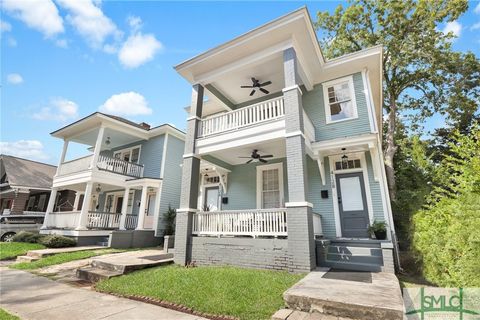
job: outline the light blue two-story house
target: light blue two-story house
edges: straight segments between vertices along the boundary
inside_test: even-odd
[[[51,133],[54,137],[63,139],[64,144],[56,174],[53,179],[51,196],[47,207],[45,220],[41,234],[58,234],[75,238],[79,245],[92,244],[106,242],[109,237],[116,245],[127,246],[134,244],[138,247],[157,243],[156,238],[163,236],[165,227],[164,215],[169,207],[178,208],[181,183],[181,165],[184,148],[185,133],[170,125],[166,124],[151,128],[147,123],[136,123],[117,116],[96,112],[90,115]],[[53,206],[60,190],[74,190],[77,194],[70,204]],[[86,157],[68,159],[68,149],[74,144],[85,146]],[[112,239],[112,234],[117,236]]]
[[[281,269],[293,271],[309,271],[321,265],[356,270],[393,271],[393,246],[395,234],[382,154],[382,46],[375,47],[330,60],[323,58],[308,11],[303,7],[177,65],[175,70],[192,85],[192,98],[188,113],[180,206],[177,212],[175,244],[175,262],[181,264],[230,264],[250,267]],[[375,221],[385,221],[387,226],[387,238],[383,240],[372,239],[366,228]]]

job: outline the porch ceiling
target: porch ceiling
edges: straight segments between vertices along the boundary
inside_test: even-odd
[[[107,150],[111,149],[131,143],[142,140],[137,136],[132,135],[122,131],[117,130],[110,128],[105,128],[104,137],[102,145],[102,150]],[[96,128],[91,130],[81,133],[72,138],[71,137],[71,141],[83,144],[92,147],[95,145],[99,129],[100,128]],[[108,137],[110,137],[110,144],[107,145],[106,142]]]
[[[272,140],[262,143],[234,148],[226,149],[216,152],[211,153],[210,155],[232,165],[237,165],[246,163],[250,159],[246,158],[239,158],[242,157],[249,157],[254,149],[257,149],[260,155],[272,154],[275,157],[266,160],[269,160],[286,157],[286,152],[285,139],[279,139],[275,140]]]

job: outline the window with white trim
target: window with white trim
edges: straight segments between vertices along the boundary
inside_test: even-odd
[[[352,159],[354,160],[340,161],[336,161],[335,164],[335,170],[339,170],[352,169],[361,168],[361,164],[360,159]]]
[[[326,122],[329,123],[351,119],[357,118],[357,110],[354,93],[353,80],[352,76],[324,83],[323,87],[326,112]]]
[[[119,150],[114,152],[114,158],[121,159],[129,162],[136,163],[138,164],[140,153],[140,146],[135,146],[135,147]]]
[[[283,167],[281,163],[276,164],[259,166],[257,168],[257,203],[261,209],[269,208],[279,208],[283,206]]]

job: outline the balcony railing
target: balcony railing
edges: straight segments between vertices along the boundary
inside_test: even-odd
[[[120,225],[121,213],[100,212],[96,211],[89,211],[87,219],[87,228],[92,229],[99,229],[103,230],[108,229],[118,229]]]
[[[277,119],[285,116],[283,101],[283,97],[279,97],[243,108],[201,120],[199,128],[199,137],[204,137],[215,134],[237,129],[255,124]]]
[[[138,215],[127,214],[126,216],[125,225],[125,229],[130,230],[136,229],[138,221]]]
[[[218,236],[222,235],[233,236],[250,236],[254,237],[263,236],[287,236],[287,232],[286,209],[280,208],[275,208],[271,209],[263,209],[237,210],[207,212],[201,212],[194,215],[193,224],[193,234],[198,235],[213,235]]]
[[[47,221],[44,222],[47,227],[52,227],[60,229],[73,229],[77,227],[79,223],[80,215],[80,211],[65,211],[63,212],[53,212],[49,213],[46,217]]]
[[[121,159],[109,157],[103,155],[99,155],[97,166],[99,169],[115,173],[135,177],[140,179],[143,175],[144,166],[136,163],[126,161]]]
[[[59,171],[59,175],[65,175],[73,173],[80,172],[86,170],[88,170],[90,166],[92,161],[93,155],[89,155],[84,157],[61,163]]]

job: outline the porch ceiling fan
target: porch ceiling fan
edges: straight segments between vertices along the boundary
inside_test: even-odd
[[[261,82],[257,79],[253,77],[251,78],[252,82],[252,85],[250,86],[241,86],[241,88],[250,88],[254,89],[250,92],[250,96],[251,96],[255,93],[257,88],[262,92],[265,94],[269,94],[269,91],[261,87],[263,87],[269,85],[273,82],[269,81],[267,81],[263,83],[259,83]]]
[[[272,155],[261,155],[259,154],[257,149],[254,149],[251,154],[250,157],[238,157],[241,158],[249,158],[251,159],[246,162],[247,165],[253,161],[259,161],[263,163],[269,162],[263,158],[271,158],[274,156]]]

